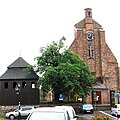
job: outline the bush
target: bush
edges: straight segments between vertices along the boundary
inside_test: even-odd
[[[2,117],[0,117],[0,120],[4,120],[4,118]]]
[[[111,119],[107,116],[95,116],[91,119],[94,120],[109,120]]]

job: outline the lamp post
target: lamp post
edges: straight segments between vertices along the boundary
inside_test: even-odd
[[[18,110],[18,120],[20,120],[21,119],[20,114],[20,105],[21,107],[20,100],[20,94],[21,90],[20,87],[21,87],[20,83],[18,83],[15,88],[16,94],[19,95]]]
[[[118,88],[118,105],[120,102],[120,90]]]
[[[109,90],[110,102],[111,108],[115,102],[115,100],[114,95],[115,91],[112,87],[112,79],[113,73],[111,72],[110,71],[108,75],[109,77]]]
[[[39,98],[41,104],[41,90],[42,86],[40,84],[39,89]]]

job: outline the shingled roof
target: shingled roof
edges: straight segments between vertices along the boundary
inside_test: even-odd
[[[18,59],[14,61],[11,65],[8,66],[8,68],[25,68],[29,66],[30,64],[25,61],[22,57],[19,57]]]
[[[6,80],[4,79],[11,79],[9,80],[14,79],[38,79],[38,75],[33,71],[28,72],[25,70],[30,64],[25,61],[22,57],[19,57],[18,59],[14,61],[11,65],[9,65],[7,70],[6,71],[0,78],[0,80],[2,79]]]

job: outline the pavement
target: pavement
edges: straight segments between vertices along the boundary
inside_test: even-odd
[[[95,111],[95,115],[106,115],[110,117],[110,120],[120,120],[120,118],[118,117],[114,117],[116,116],[111,115],[111,111],[110,110],[107,110],[103,111]]]

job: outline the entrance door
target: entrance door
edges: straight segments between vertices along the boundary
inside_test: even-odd
[[[97,104],[101,104],[101,91],[96,91],[96,96],[97,98],[96,97]]]

